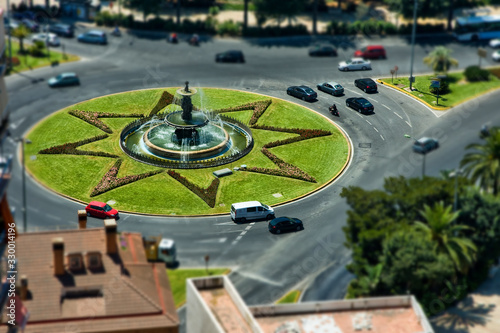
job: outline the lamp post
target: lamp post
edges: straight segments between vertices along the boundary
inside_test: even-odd
[[[413,75],[413,71],[414,53],[415,40],[416,30],[416,23],[417,5],[417,1],[419,0],[414,0],[413,20],[412,34],[411,41],[411,56],[410,75],[410,79],[409,77],[410,84],[409,89],[410,87],[410,91],[412,91]]]
[[[449,173],[449,177],[454,177],[455,179],[454,199],[453,210],[455,212],[457,211],[458,197],[458,176],[462,174],[463,172],[463,170],[459,168]]]
[[[31,142],[30,140],[22,137],[15,140],[21,143],[21,156],[22,174],[23,202],[23,209],[22,207],[23,215],[23,232],[27,232],[27,215],[26,194],[26,183],[25,156],[25,147],[24,149],[25,144],[30,144]]]

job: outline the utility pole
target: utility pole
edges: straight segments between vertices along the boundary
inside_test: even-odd
[[[417,3],[418,0],[414,0],[413,22],[412,32],[411,43],[411,56],[410,75],[410,79],[409,77],[410,83],[410,91],[412,91],[412,86],[414,78],[413,77],[413,72],[414,52],[415,41],[416,29],[416,25]]]
[[[317,16],[318,0],[314,0],[313,7],[313,35],[317,35]]]

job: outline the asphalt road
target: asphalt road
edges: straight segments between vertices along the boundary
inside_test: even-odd
[[[343,246],[344,238],[341,228],[345,225],[347,205],[338,195],[344,186],[358,186],[370,189],[380,188],[385,176],[396,175],[415,177],[421,176],[422,158],[411,152],[411,140],[405,139],[404,133],[416,138],[426,135],[437,137],[442,147],[426,157],[426,174],[439,175],[439,170],[455,168],[463,155],[465,145],[477,139],[478,129],[485,123],[500,124],[500,115],[496,110],[499,98],[492,94],[446,113],[434,112],[400,93],[380,85],[377,94],[366,94],[353,85],[355,78],[388,76],[390,69],[397,65],[401,76],[409,76],[410,49],[406,38],[364,39],[350,38],[330,40],[339,50],[338,58],[309,58],[307,48],[317,41],[310,38],[271,39],[263,40],[204,39],[199,48],[182,43],[175,45],[167,44],[162,36],[126,35],[119,38],[110,37],[108,46],[79,44],[74,40],[63,40],[67,52],[82,56],[82,61],[23,73],[6,78],[10,96],[11,128],[12,137],[4,144],[4,150],[17,153],[18,145],[12,138],[20,137],[41,120],[55,111],[75,103],[108,94],[139,89],[180,86],[188,79],[192,87],[220,87],[260,93],[296,102],[332,119],[344,129],[352,141],[354,150],[350,166],[337,181],[320,191],[293,203],[277,207],[276,214],[298,217],[305,221],[305,231],[281,235],[270,235],[265,221],[236,226],[228,215],[204,218],[152,217],[123,214],[118,223],[120,231],[136,231],[148,235],[161,233],[176,240],[180,267],[204,266],[203,256],[210,255],[210,266],[233,267],[231,278],[248,305],[273,302],[292,287],[303,287],[308,290],[303,296],[303,301],[342,298],[350,277],[344,268],[351,255]],[[84,206],[60,197],[28,179],[27,183],[28,231],[77,228],[77,210]],[[477,63],[476,45],[455,43],[438,38],[419,40],[415,50],[414,73],[429,72],[421,59],[436,45],[443,43],[452,49],[462,68]],[[372,62],[373,71],[344,73],[337,70],[337,63],[352,54],[354,49],[369,44],[384,44],[389,59]],[[347,89],[344,97],[333,97],[321,92],[316,102],[308,103],[286,95],[286,86],[304,84],[315,88],[316,84],[333,80],[340,82]],[[18,225],[22,225],[21,174],[17,158],[8,195],[11,206],[15,206]],[[64,71],[76,71],[81,79],[81,86],[61,89],[47,88],[46,79]],[[374,115],[361,115],[345,106],[345,98],[363,95],[375,105]],[[230,49],[243,50],[247,62],[243,64],[215,64],[214,54]],[[327,110],[334,100],[339,109],[340,117],[332,117]],[[102,226],[102,220],[89,219],[89,227]],[[491,64],[491,60],[485,59],[483,65]]]

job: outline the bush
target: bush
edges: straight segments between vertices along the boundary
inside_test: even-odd
[[[484,81],[488,81],[489,79],[490,72],[486,69],[482,69],[478,66],[470,66],[465,69],[464,74],[467,80],[467,81],[472,82]]]
[[[231,36],[236,36],[238,35],[240,31],[241,25],[240,23],[236,23],[232,20],[227,20],[217,25],[217,33],[222,36],[224,35]]]
[[[442,79],[440,82],[440,87],[438,88],[431,87],[429,91],[434,94],[444,95],[450,92],[449,85],[449,83],[445,80],[447,79]]]
[[[36,57],[40,57],[44,55],[44,51],[45,47],[44,43],[41,41],[35,41],[32,46],[29,47],[28,52],[31,56]]]

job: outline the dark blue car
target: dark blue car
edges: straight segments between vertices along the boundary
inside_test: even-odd
[[[309,87],[305,86],[301,85],[303,86],[292,86],[288,88],[287,89],[287,94],[301,99],[305,101],[309,101],[316,100],[317,98],[317,94],[314,90]]]

